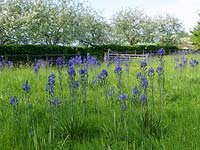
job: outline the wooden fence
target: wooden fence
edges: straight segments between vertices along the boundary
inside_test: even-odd
[[[135,53],[122,53],[114,52],[110,50],[107,50],[109,51],[104,53],[104,58],[109,57],[110,59],[119,58],[122,60],[130,59],[131,61],[131,59],[142,58],[147,58],[148,56],[148,54],[144,54],[144,52],[143,50],[143,54],[136,54],[136,50]]]

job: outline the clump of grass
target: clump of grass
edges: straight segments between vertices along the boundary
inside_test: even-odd
[[[57,128],[57,136],[61,137],[59,138],[63,138],[67,137],[69,141],[74,142],[81,142],[85,140],[87,140],[89,141],[99,136],[101,132],[101,129],[97,126],[99,125],[94,123],[96,122],[86,120],[79,116],[72,116],[74,117],[67,118],[61,121],[60,125],[61,126]]]
[[[147,109],[145,109],[140,115],[140,116],[138,120],[139,125],[141,133],[146,137],[149,138],[149,137],[153,137],[155,139],[159,139],[164,138],[166,134],[167,134],[169,130],[169,126],[168,124],[164,124],[163,120],[162,115],[155,112],[151,111]]]

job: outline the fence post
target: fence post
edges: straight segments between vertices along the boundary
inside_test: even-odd
[[[27,63],[29,63],[29,56],[30,55],[26,54]]]
[[[109,59],[109,54],[110,50],[109,48],[107,54],[107,55]]]
[[[65,55],[63,53],[62,58],[64,62],[65,59]]]
[[[48,54],[45,54],[46,58],[46,62],[48,62],[49,58],[48,59]]]
[[[106,53],[106,52],[104,52],[104,61],[106,61],[106,56],[107,58]]]
[[[8,62],[8,57],[5,53],[5,62]]]
[[[7,61],[8,63],[8,56],[5,54],[2,58],[3,67],[6,63]],[[3,58],[4,56],[4,60]]]

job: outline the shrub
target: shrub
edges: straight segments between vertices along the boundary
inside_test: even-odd
[[[33,61],[39,58],[47,59],[50,58],[55,58],[59,56],[62,56],[66,58],[64,59],[68,59],[72,56],[77,55],[86,56],[88,52],[89,54],[99,58],[103,58],[104,57],[104,53],[108,51],[109,49],[115,52],[124,53],[135,53],[140,54],[144,52],[145,53],[153,53],[157,52],[157,50],[161,48],[161,47],[165,49],[166,53],[173,52],[177,50],[177,46],[164,46],[164,47],[160,45],[137,45],[131,46],[111,45],[101,45],[90,47],[71,46],[67,46],[47,45],[0,45],[0,55],[7,55],[7,58],[12,61],[28,61],[26,60]]]

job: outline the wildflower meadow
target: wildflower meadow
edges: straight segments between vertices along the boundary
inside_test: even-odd
[[[128,53],[125,59],[116,58],[112,59],[108,57],[104,58],[104,61],[88,54],[85,56],[75,56],[68,60],[60,57],[54,60],[45,61],[41,59],[36,60],[31,66],[27,65],[15,67],[11,62],[1,61],[0,66],[0,142],[0,149],[26,150],[37,149],[71,149],[80,150],[99,149],[134,150],[152,149],[157,150],[162,149],[173,150],[171,149],[185,150],[198,149],[200,145],[199,141],[200,137],[199,123],[200,125],[200,79],[198,66],[200,58],[198,52],[192,53],[184,51],[165,56],[165,49],[160,49],[156,54],[150,55],[146,58],[130,59]]]

